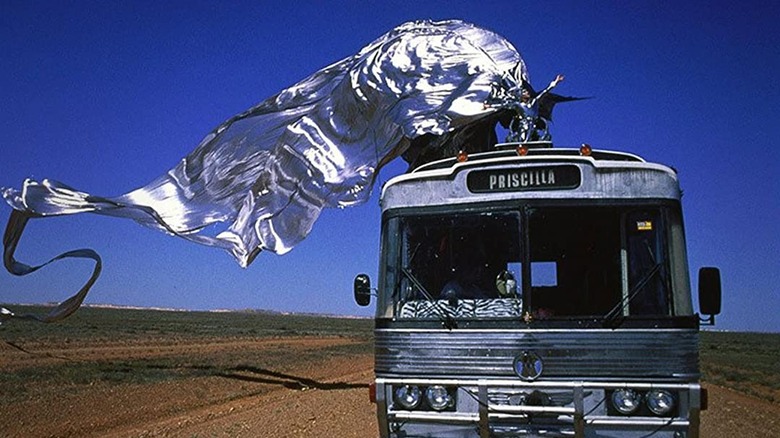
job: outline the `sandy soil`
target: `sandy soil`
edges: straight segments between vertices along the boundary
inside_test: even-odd
[[[709,409],[702,414],[701,436],[718,438],[743,437],[770,438],[780,437],[780,405],[738,393],[726,388],[705,384],[709,392]]]
[[[373,359],[369,353],[348,356],[323,356],[320,362],[304,361],[271,369],[246,366],[176,380],[134,384],[97,382],[93,384],[54,388],[29,388],[27,396],[5,406],[0,414],[0,436],[5,437],[306,437],[376,437],[375,407],[368,401],[368,385],[372,378]],[[0,348],[0,369],[9,370],[32,363],[54,363],[77,356],[81,358],[111,357],[124,358],[170,354],[172,347],[186,353],[200,354],[251,349],[259,356],[278,353],[281,347],[288,353],[306,353],[354,341],[346,338],[307,338],[303,337],[197,345],[193,344],[161,347],[153,345],[107,346],[105,350],[95,346],[33,354],[18,351],[7,345]],[[780,406],[708,384],[711,408],[702,415],[702,437],[780,437]]]

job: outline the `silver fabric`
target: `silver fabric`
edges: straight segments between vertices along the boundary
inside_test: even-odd
[[[323,208],[350,206],[367,200],[378,168],[403,153],[410,140],[424,134],[442,135],[468,126],[501,109],[485,103],[498,86],[505,92],[517,92],[526,78],[526,68],[518,52],[507,40],[492,32],[461,21],[419,21],[402,24],[362,49],[359,53],[335,63],[220,125],[175,167],[146,186],[115,198],[96,197],[51,180],[26,180],[21,190],[4,188],[2,194],[13,208],[37,217],[87,212],[131,218],[142,224],[204,244],[224,248],[245,268],[263,248],[282,255],[307,236]]]

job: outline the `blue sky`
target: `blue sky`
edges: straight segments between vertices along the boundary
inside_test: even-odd
[[[776,224],[780,214],[780,87],[775,74],[780,68],[780,38],[777,31],[780,2],[536,2],[392,1],[282,2],[20,1],[0,0],[0,186],[19,186],[25,177],[55,179],[90,193],[112,197],[140,187],[172,167],[218,124],[329,64],[350,55],[391,28],[408,20],[460,18],[497,32],[512,42],[525,58],[532,82],[541,88],[559,72],[567,75],[558,92],[595,98],[558,106],[553,133],[557,145],[588,143],[597,148],[624,150],[677,168],[681,178],[693,287],[700,266],[718,266],[722,270],[724,302],[717,329],[780,331],[780,234]],[[377,186],[370,202],[344,210],[326,210],[308,238],[287,255],[262,254],[247,270],[241,269],[228,254],[143,228],[132,221],[89,215],[31,221],[17,254],[20,260],[37,264],[65,250],[91,246],[104,257],[104,271],[86,302],[199,309],[252,308],[371,316],[373,309],[357,308],[351,297],[352,279],[362,271],[377,277],[379,215]],[[0,302],[45,302],[62,300],[78,289],[91,270],[89,261],[64,261],[23,279],[0,273]],[[403,171],[405,166],[399,161],[385,168],[379,182]],[[11,209],[0,205],[0,222],[6,222]]]

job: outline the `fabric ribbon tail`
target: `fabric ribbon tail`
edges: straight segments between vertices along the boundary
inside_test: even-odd
[[[17,314],[6,308],[0,306],[0,324],[11,319],[25,319],[48,323],[55,322],[68,317],[80,307],[87,294],[101,273],[102,267],[102,261],[98,253],[90,249],[82,249],[65,252],[38,266],[31,266],[16,260],[14,254],[22,235],[28,220],[37,216],[28,212],[13,209],[4,234],[3,243],[4,248],[3,257],[4,266],[11,274],[19,276],[27,275],[57,260],[68,258],[87,258],[95,261],[95,265],[91,276],[78,292],[54,308],[46,314]]]

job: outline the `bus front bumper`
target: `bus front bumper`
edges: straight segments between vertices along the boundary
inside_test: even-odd
[[[698,383],[597,382],[529,382],[492,379],[433,379],[377,378],[376,394],[380,437],[385,438],[435,437],[441,438],[536,437],[698,437],[701,389]],[[664,416],[654,415],[645,408],[632,415],[619,415],[611,405],[610,393],[626,387],[642,395],[660,389],[673,393],[676,406],[671,414]],[[394,391],[400,387],[417,387],[420,393],[433,386],[446,387],[453,395],[454,401],[451,407],[440,411],[433,409],[422,399],[415,408],[405,409],[394,400]]]

